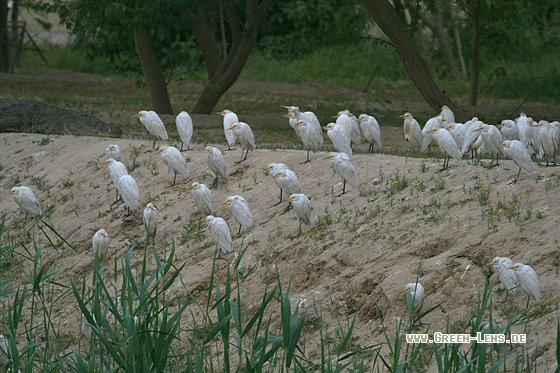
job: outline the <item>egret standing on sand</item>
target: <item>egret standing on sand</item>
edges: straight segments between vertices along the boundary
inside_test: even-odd
[[[178,173],[182,175],[186,180],[189,176],[189,171],[185,160],[180,152],[177,148],[168,146],[162,146],[154,155],[156,156],[160,154],[164,161],[168,166],[169,168],[173,169],[174,173],[174,178],[173,183],[171,186],[175,185],[176,179],[176,174]]]
[[[180,151],[183,151],[183,145],[187,144],[187,150],[190,150],[190,145],[193,133],[193,123],[191,118],[189,114],[185,111],[181,111],[176,118],[176,125],[178,132],[179,136],[181,139],[182,143]]]
[[[95,258],[103,259],[108,250],[110,240],[108,234],[104,229],[101,229],[96,232],[92,238],[92,247],[93,253]]]
[[[432,130],[436,128],[441,128],[443,120],[442,114],[437,116],[429,119],[426,123],[422,129],[422,137],[423,135],[421,151],[424,152],[433,143],[437,144],[437,138],[432,137],[433,131]]]
[[[40,216],[42,213],[40,205],[38,199],[30,188],[26,186],[12,187],[8,194],[13,194],[14,201],[17,203],[21,210],[26,213],[26,220],[27,218],[27,214],[30,213],[35,216]]]
[[[118,188],[126,205],[128,209],[128,213],[125,217],[129,216],[138,208],[139,200],[139,189],[137,184],[133,177],[129,175],[124,175],[119,179],[118,184]]]
[[[155,136],[152,149],[155,149],[155,143],[158,137],[159,138],[166,141],[168,140],[168,135],[165,126],[163,122],[156,112],[152,111],[146,111],[142,110],[137,114],[132,117],[135,118],[139,118],[140,122],[144,125],[146,129],[151,135]]]
[[[528,152],[525,146],[521,141],[515,140],[508,140],[497,146],[499,148],[501,148],[505,155],[512,159],[515,164],[519,166],[519,171],[517,175],[516,179],[518,179],[522,168],[529,173],[533,170],[534,165]]]
[[[415,118],[414,118],[410,112],[409,111],[399,117],[404,119],[403,127],[405,139],[413,148],[420,149],[422,148],[423,138],[422,131],[419,124]]]
[[[310,224],[311,214],[311,204],[309,200],[305,194],[292,194],[285,202],[291,202],[295,212],[296,216],[299,221],[299,231],[298,236],[302,233],[301,226],[302,222],[308,225]]]
[[[245,232],[253,225],[253,221],[252,216],[248,202],[242,196],[238,195],[228,196],[224,202],[223,202],[227,207],[235,219],[240,225],[238,234],[239,232],[240,234],[242,227]]]
[[[221,151],[217,148],[210,146],[205,147],[206,159],[207,164],[210,169],[215,175],[214,181],[213,182],[212,187],[218,187],[218,182],[219,176],[221,176],[224,181],[227,177],[225,160]]]
[[[369,153],[373,152],[374,142],[375,142],[380,150],[382,148],[380,128],[378,123],[375,117],[365,114],[360,114],[358,121],[361,128],[361,131],[366,141],[370,143],[369,148]]]
[[[452,135],[445,128],[435,127],[431,130],[426,132],[429,133],[437,140],[438,145],[445,156],[443,168],[444,170],[448,168],[449,164],[449,159],[452,157],[457,160],[462,160],[462,155]]]
[[[123,176],[128,174],[126,167],[124,164],[112,158],[110,158],[100,164],[102,165],[108,165],[109,175],[116,189],[116,197],[115,204],[119,199],[119,190],[118,185],[119,179]]]
[[[221,248],[224,254],[226,254],[233,251],[232,239],[229,227],[224,219],[210,215],[206,219],[205,224],[207,224],[211,233],[213,237],[216,242],[216,246]]]
[[[105,151],[106,157],[106,159],[112,158],[118,161],[120,161],[122,156],[122,154],[119,146],[115,144],[112,144],[107,147]]]
[[[334,146],[337,151],[346,153],[350,157],[352,156],[352,152],[350,138],[346,132],[345,128],[341,124],[337,123],[330,123],[323,127],[327,132],[328,137],[330,138]]]
[[[213,213],[213,207],[212,194],[209,188],[205,185],[197,182],[193,182],[190,188],[192,191],[192,195],[196,205],[200,212],[205,216],[212,215]]]
[[[229,131],[235,132],[236,137],[240,144],[242,148],[241,159],[237,162],[235,162],[236,165],[246,160],[249,150],[253,151],[256,147],[254,135],[250,127],[247,123],[243,122],[239,122],[235,123],[228,128]],[[246,150],[245,157],[243,157],[243,152],[245,148]]]
[[[534,298],[537,304],[541,302],[542,297],[538,280],[538,278],[534,270],[529,266],[521,263],[517,263],[507,269],[514,269],[519,284],[523,290],[527,293],[528,296],[526,308],[528,308],[530,297]]]
[[[236,134],[234,131],[230,131],[229,128],[234,124],[239,122],[238,116],[233,112],[229,110],[225,110],[217,113],[223,116],[223,126],[225,135],[228,145],[228,150],[235,150],[235,148],[231,148],[235,145],[236,139]]]
[[[312,124],[320,130],[321,126],[319,121],[317,117],[312,111],[301,112],[298,106],[286,106],[282,105],[280,106],[288,110],[288,114],[283,117],[294,117],[298,120],[302,120],[308,122]],[[294,125],[298,121],[293,121]],[[290,126],[291,124],[293,122],[290,122]]]
[[[349,157],[344,153],[330,153],[332,154],[324,158],[325,160],[330,159],[333,165],[334,170],[343,180],[343,191],[339,196],[345,194],[345,186],[347,182],[354,187],[358,185],[356,171],[354,166],[351,162]]]
[[[296,124],[296,128],[299,128],[298,132],[305,148],[307,148],[307,159],[304,163],[310,162],[309,155],[310,151],[317,152],[320,148],[323,142],[323,135],[320,129],[308,122],[303,120],[299,120]]]
[[[273,177],[276,181],[277,185],[281,188],[282,192],[285,193],[288,196],[300,193],[300,186],[299,181],[295,173],[289,169],[280,169]],[[283,201],[281,200],[276,205],[280,204]],[[282,193],[281,194],[282,199]]]
[[[288,166],[282,163],[270,163],[267,167],[263,168],[263,172],[264,171],[266,175],[276,175],[279,171],[283,169],[285,170],[289,170]],[[276,184],[280,189],[280,204],[282,201],[282,196],[283,192],[282,188],[278,182],[278,178],[274,178],[274,180]]]
[[[420,317],[419,317],[421,310],[423,306],[423,302],[425,298],[425,291],[423,287],[420,283],[408,283],[406,287],[402,292],[407,292],[407,304],[409,311],[413,315],[418,316],[418,322],[420,322]]]
[[[158,211],[156,207],[155,207],[153,203],[148,203],[143,212],[143,220],[144,226],[146,230],[148,244],[152,238],[152,245],[155,245],[155,236],[157,232],[158,222]]]
[[[504,286],[506,290],[506,301],[510,292],[515,293],[518,286],[518,282],[516,274],[514,270],[509,268],[514,266],[513,262],[510,258],[504,257],[495,257],[491,263],[487,264],[487,266],[492,268],[493,272],[497,274],[500,281]]]

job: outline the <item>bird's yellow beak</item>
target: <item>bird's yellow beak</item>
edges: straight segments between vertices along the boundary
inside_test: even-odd
[[[500,123],[495,125],[497,126],[495,127],[501,127],[505,124]]]
[[[497,148],[502,148],[506,145],[502,143],[503,144],[497,145]]]
[[[272,169],[272,167],[265,167],[264,166],[263,171],[268,171]]]
[[[538,127],[542,126],[542,124],[540,123],[534,123],[533,126]]]
[[[288,113],[281,116],[281,117],[285,118],[289,118],[291,115],[292,114]]]
[[[277,173],[277,174],[272,177],[272,178],[276,178],[280,176],[280,173]]]
[[[102,165],[106,165],[110,163],[107,161],[105,161],[100,164]]]
[[[406,116],[407,115],[402,114],[404,115],[400,115],[399,117],[404,119]]]
[[[232,126],[228,128],[228,130],[232,130],[236,127]]]
[[[150,209],[154,211],[158,211],[157,210],[155,206],[150,206]]]
[[[291,197],[287,199],[286,198],[285,202],[289,202],[293,200],[293,198]]]
[[[425,132],[431,132],[429,133],[434,132],[435,132],[435,129],[432,129]]]
[[[160,155],[158,154],[162,153],[163,150],[159,150],[155,152],[154,155],[155,156]]]
[[[323,160],[327,160],[332,158],[334,156],[330,155],[325,157],[324,156]]]
[[[480,127],[476,129],[472,132],[480,132],[482,129],[482,127]]]
[[[408,290],[408,288],[406,288],[402,290],[401,293],[406,293]]]
[[[301,121],[299,121],[295,124],[297,125],[301,125],[304,123]]]
[[[446,130],[448,130],[449,131],[452,127],[450,124],[447,128],[446,126]]]
[[[497,263],[494,261],[492,262],[491,262],[486,265],[487,267],[491,267]]]
[[[322,129],[326,130],[330,129],[326,126],[322,127]]]
[[[227,199],[221,204],[223,205],[227,204],[229,200]]]
[[[207,220],[204,221],[202,225],[204,226],[208,224],[208,223],[211,221],[207,219]]]
[[[15,192],[11,190],[6,194],[10,194],[10,195],[14,193]]]
[[[332,116],[332,118],[336,118],[335,119],[339,117],[340,115],[336,114],[338,115]]]
[[[225,112],[221,111],[222,112],[216,112],[216,114],[223,115],[225,115]]]
[[[140,116],[140,114],[137,114],[132,117],[133,118],[139,118]]]
[[[515,265],[513,266],[506,268],[508,269],[516,269],[519,267]]]
[[[280,105],[281,107],[289,110],[291,108],[288,106]]]

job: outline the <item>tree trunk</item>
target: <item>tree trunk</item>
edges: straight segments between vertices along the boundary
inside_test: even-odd
[[[436,71],[434,65],[431,60],[431,55],[430,50],[423,31],[421,27],[418,27],[416,34],[419,45],[421,49],[424,54],[424,57],[426,60],[430,74],[432,78],[436,76]]]
[[[479,54],[480,44],[481,43],[480,38],[481,31],[480,27],[481,11],[481,5],[480,0],[474,0],[471,14],[470,12],[473,25],[471,60],[472,58],[471,65],[470,90],[469,97],[469,105],[473,106],[477,106],[477,101],[480,67],[480,58]]]
[[[0,72],[6,72],[6,73],[10,71],[9,46],[8,18],[8,0],[0,0]]]
[[[442,11],[439,2],[436,6],[438,7],[437,12],[438,12],[437,17],[435,22],[427,15],[421,12],[419,13],[420,17],[425,24],[432,30],[438,41],[439,48],[441,56],[444,62],[447,67],[447,75],[455,79],[457,71],[455,62],[450,43],[449,42],[447,33],[443,26],[442,15],[441,16]]]
[[[209,17],[205,10],[203,5],[198,5],[196,11],[196,19],[198,20],[191,25],[191,29],[194,35],[198,45],[201,50],[207,71],[208,75],[208,79],[211,79],[218,70],[222,62],[222,59],[213,33],[208,23]]]
[[[362,0],[362,3],[379,27],[396,46],[398,55],[405,67],[409,76],[423,97],[432,108],[438,113],[443,105],[447,105],[450,109],[454,111],[457,119],[472,117],[467,111],[453,102],[439,89],[431,78],[429,73],[415,46],[406,33],[404,26],[400,20],[394,8],[388,0]]]
[[[134,30],[135,47],[147,85],[153,110],[160,114],[173,114],[165,80],[160,66],[156,56],[151,31],[138,25]]]
[[[451,27],[452,27],[454,35],[457,51],[458,58],[460,63],[462,76],[465,80],[467,77],[467,71],[462,51],[462,45],[459,30],[455,21],[454,10],[451,1],[447,2],[450,15]]]

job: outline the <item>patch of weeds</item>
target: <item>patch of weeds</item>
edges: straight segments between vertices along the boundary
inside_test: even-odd
[[[153,176],[154,174],[154,176],[159,174],[159,170],[158,165],[154,158],[152,157],[150,157],[150,159],[144,161],[144,167],[145,165]]]
[[[426,161],[423,157],[420,161],[420,171],[423,173],[427,171],[428,169],[426,162]]]
[[[445,181],[441,173],[442,172],[438,172],[434,177],[435,182],[434,186],[435,187],[431,189],[432,192],[442,190],[445,188]]]
[[[390,196],[392,196],[408,187],[409,182],[405,175],[400,173],[398,167],[396,173],[391,173],[386,183],[386,189],[383,191]]]
[[[540,209],[537,209],[536,216],[537,219],[541,219],[545,217],[545,216],[544,212],[542,208],[538,208]]]
[[[549,173],[545,174],[545,190],[548,192],[559,185],[560,179],[560,174],[558,174],[556,170],[554,170]]]
[[[142,144],[141,146],[137,146],[129,145],[131,151],[128,164],[127,163],[127,167],[130,171],[131,172],[140,166],[137,159],[142,150]]]
[[[69,188],[73,186],[74,184],[74,182],[70,180],[63,180],[62,183],[62,187],[65,188]]]
[[[32,142],[37,144],[39,146],[45,146],[49,144],[51,140],[50,139],[49,137],[45,137],[40,140],[33,140]]]
[[[179,238],[180,243],[183,244],[188,240],[201,241],[205,239],[205,235],[200,228],[199,224],[195,219],[190,219],[186,225],[183,225],[181,235]]]

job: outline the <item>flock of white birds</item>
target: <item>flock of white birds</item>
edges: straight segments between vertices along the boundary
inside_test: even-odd
[[[475,117],[464,123],[456,123],[454,114],[447,106],[443,106],[440,114],[428,120],[422,129],[416,119],[408,112],[402,115],[405,141],[412,147],[424,151],[437,144],[445,155],[444,168],[448,167],[450,157],[459,160],[469,153],[473,156],[486,152],[496,156],[496,165],[500,156],[511,158],[519,167],[518,178],[522,168],[529,173],[533,168],[532,155],[555,164],[559,139],[559,122],[534,121],[522,113],[516,120],[504,120],[496,126],[484,123]],[[306,163],[310,161],[310,152],[317,152],[323,144],[323,128],[337,151],[324,158],[331,160],[334,171],[344,180],[342,194],[346,193],[346,182],[355,188],[358,184],[356,171],[351,161],[353,145],[361,142],[362,138],[369,142],[369,150],[373,151],[374,146],[382,147],[379,124],[373,116],[362,114],[357,118],[347,110],[341,111],[332,118],[337,120],[322,127],[313,112],[301,112],[297,106],[282,106],[289,111],[284,115],[307,151]],[[299,235],[302,223],[307,225],[311,224],[311,202],[301,190],[297,175],[283,163],[270,163],[263,170],[271,176],[281,191],[278,204],[289,201],[299,221]],[[139,189],[137,183],[121,161],[121,152],[118,145],[109,145],[106,150],[106,160],[102,165],[107,165],[110,177],[116,188],[116,199],[122,198],[128,210],[127,217],[139,207]],[[514,264],[509,258],[496,258],[488,265],[496,273],[508,292],[513,292],[519,286],[538,303],[541,299],[537,276],[531,267],[520,263]],[[206,217],[205,221],[216,244],[225,254],[233,251],[232,237],[229,226],[223,218],[213,216],[212,191],[205,183],[193,182],[190,188],[197,207]],[[185,145],[189,150],[193,132],[193,122],[188,113],[183,110],[176,118],[177,131],[182,142],[181,149],[170,146],[160,146],[154,155],[160,155],[169,168],[174,171],[173,186],[179,173],[185,180],[190,176],[187,164],[181,152]],[[238,116],[229,109],[218,113],[223,116],[223,127],[229,150],[233,150],[237,141],[241,146],[241,157],[237,164],[247,159],[248,153],[256,148],[255,139],[252,129],[247,123],[239,121]],[[250,206],[243,196],[233,194],[223,202],[239,224],[239,232],[249,230],[253,224]],[[34,192],[28,186],[15,186],[10,192],[22,211],[41,217],[42,211]],[[154,138],[153,149],[157,140],[169,140],[164,123],[154,111],[140,111],[136,116]],[[211,186],[217,189],[219,178],[227,179],[225,158],[219,148],[207,146],[205,150],[207,165],[215,177]],[[143,220],[148,238],[154,245],[158,222],[157,208],[149,202],[143,212]],[[417,282],[406,285],[407,299],[412,302],[411,312],[418,315],[425,297],[422,285]],[[101,260],[107,252],[110,240],[108,233],[101,228],[92,238],[93,255]]]

